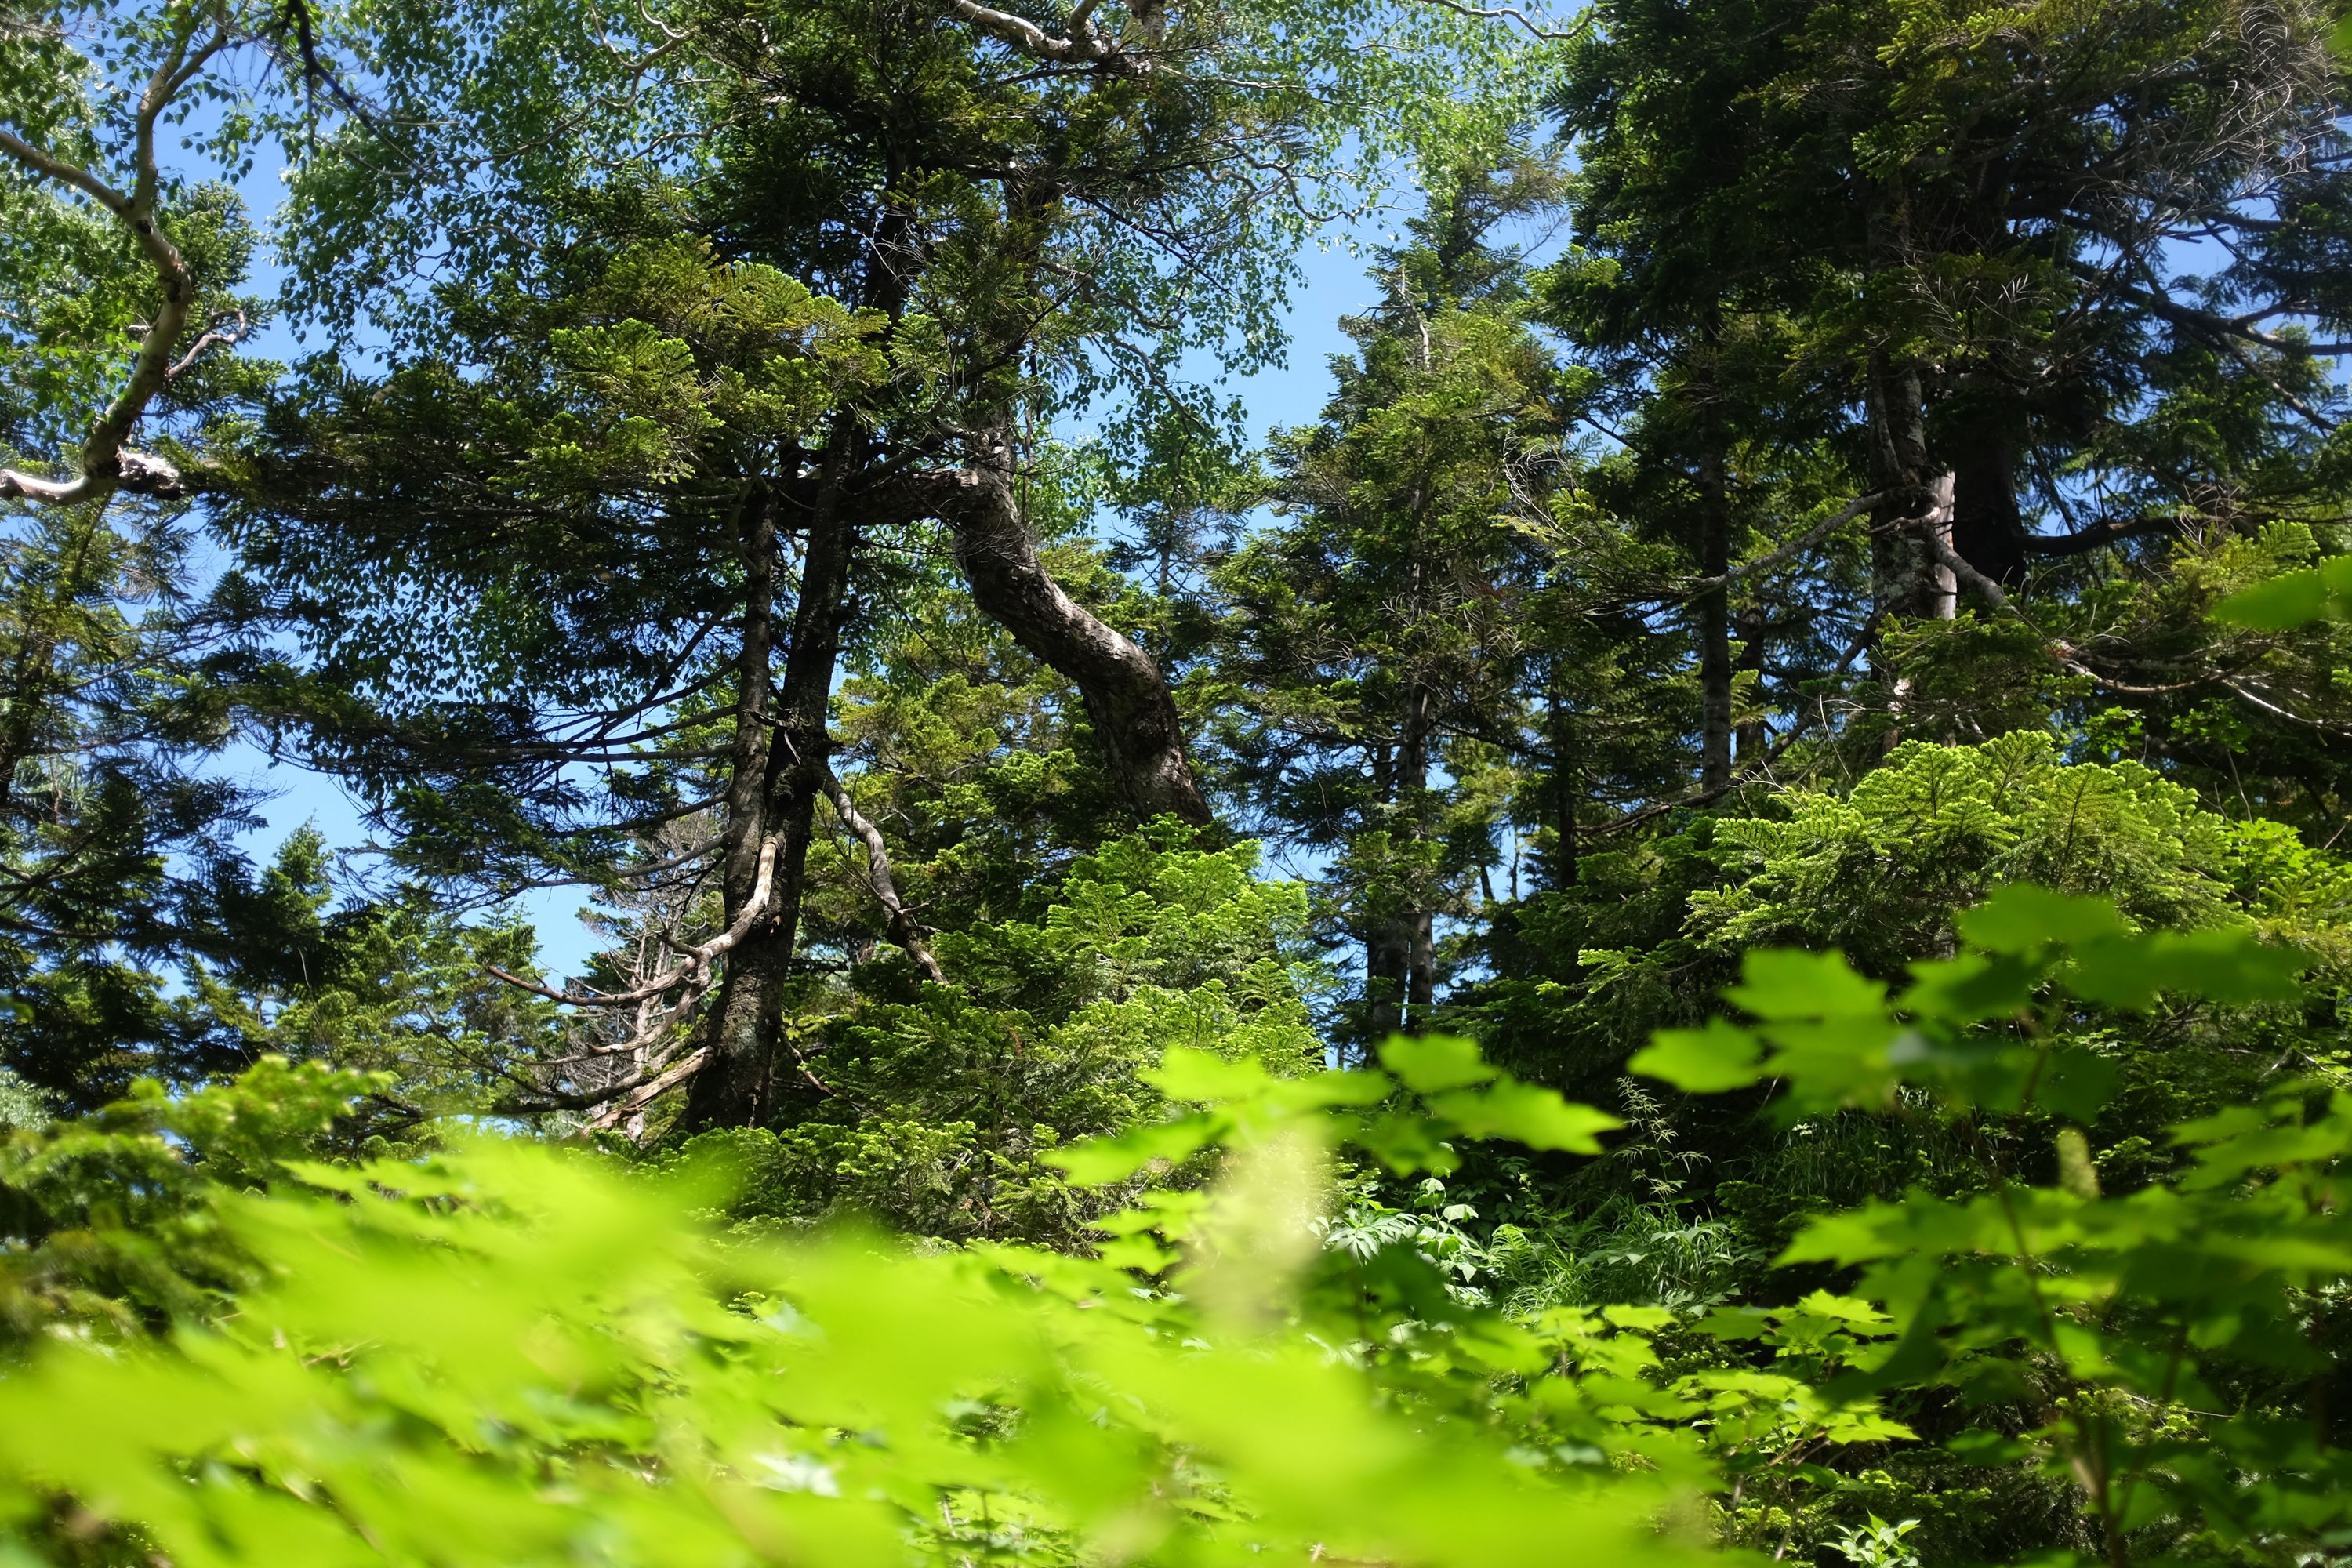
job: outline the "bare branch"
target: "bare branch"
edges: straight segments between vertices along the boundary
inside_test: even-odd
[[[511,985],[551,1000],[583,1006],[612,1007],[629,1006],[668,991],[705,973],[711,962],[741,942],[765,910],[772,896],[774,864],[781,840],[771,836],[761,847],[755,887],[734,922],[724,931],[688,950],[681,963],[641,985],[621,993],[584,994],[559,991],[513,974],[495,965],[484,965],[485,972]]]
[[[585,1131],[608,1131],[623,1124],[663,1093],[690,1079],[704,1065],[709,1050],[704,1047],[690,1053],[652,1079],[626,1089],[625,1096],[608,1103],[585,1123]]]
[[[245,311],[235,311],[236,324],[233,329],[212,328],[199,335],[177,362],[169,366],[164,374],[166,383],[175,380],[193,366],[208,349],[218,346],[233,346],[241,342],[250,329]]]
[[[885,911],[891,940],[900,946],[934,983],[946,984],[945,975],[924,939],[921,926],[911,917],[896,888],[885,841],[878,828],[861,814],[837,775],[827,766],[823,781],[842,823],[865,845],[867,856],[866,880]]]
[[[1536,37],[1551,41],[1571,41],[1581,37],[1590,30],[1594,20],[1594,13],[1589,10],[1573,26],[1564,32],[1543,27],[1517,6],[1485,7],[1465,3],[1461,0],[1424,0],[1459,15],[1486,19],[1507,19],[1516,21]]]
[[[194,21],[185,22],[141,96],[134,121],[134,185],[127,196],[90,171],[2,131],[0,152],[36,174],[86,194],[129,229],[161,285],[162,303],[144,332],[127,383],[95,423],[79,453],[77,476],[61,481],[0,468],[0,499],[19,498],[59,505],[98,500],[121,489],[172,500],[187,493],[184,479],[169,461],[125,448],[146,408],[174,373],[174,358],[195,300],[195,283],[184,258],[159,226],[156,208],[162,180],[154,149],[157,121],[207,62],[230,42],[226,31],[218,31],[193,51]]]
[[[701,1065],[706,1051],[698,1049],[663,1072],[654,1065],[631,1077],[595,1089],[574,1091],[531,1089],[530,1097],[503,1100],[492,1107],[492,1114],[534,1114],[555,1110],[586,1109],[660,1082],[664,1089],[682,1080]]]

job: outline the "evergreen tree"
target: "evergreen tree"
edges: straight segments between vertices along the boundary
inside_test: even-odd
[[[2153,688],[2236,687],[2247,722],[2331,721],[2326,693],[2298,689],[2304,706],[2261,698],[2243,648],[2214,644],[2195,617],[2120,638],[2112,616],[2076,608],[2118,577],[2161,572],[2274,521],[2341,522],[2343,485],[2324,356],[2335,285],[2324,279],[2341,205],[2336,76],[2317,10],[2160,5],[1984,10],[1931,5],[1656,7],[1605,7],[1561,101],[1584,153],[1578,257],[1558,272],[1564,324],[1601,353],[1641,352],[1736,439],[1799,410],[1797,453],[1825,443],[1843,468],[1816,478],[1867,503],[1872,732],[1971,733],[1966,707],[1919,703],[1936,661],[1966,665],[1947,685],[2029,681],[2053,703],[2128,706]],[[1923,641],[1902,623],[1952,618],[1965,599],[2000,625]],[[1694,398],[1730,344],[1763,343],[1764,363]],[[1780,482],[1775,466],[1722,489],[1734,515]],[[1734,552],[1709,537],[1702,573],[1715,578]],[[1722,670],[1721,634],[1706,630],[1701,662]],[[1775,529],[1765,548],[1824,541]],[[1710,739],[1708,769],[1722,777],[1722,742]]]
[[[550,1084],[544,1105],[581,1105],[689,1078],[689,1123],[758,1123],[779,1103],[811,851],[831,793],[829,706],[844,644],[884,637],[892,549],[948,549],[975,604],[1075,689],[1091,746],[1132,816],[1208,819],[1174,705],[1154,660],[1056,581],[1039,557],[1043,422],[1118,382],[1162,403],[1178,359],[1202,345],[1248,362],[1266,350],[1301,202],[1348,135],[1392,136],[1394,91],[1435,68],[1445,45],[1369,59],[1344,44],[1346,11],[1309,27],[1284,7],[1116,15],[1081,5],[1050,27],[996,10],[848,1],[814,7],[686,9],[621,47],[581,14],[390,6],[372,14],[375,112],[352,116],[293,181],[302,298],[341,327],[369,312],[393,339],[387,374],[322,363],[273,408],[230,468],[237,533],[256,590],[318,650],[319,760],[361,781],[405,845],[451,873],[519,879],[607,875],[623,846],[674,820],[703,823],[720,896],[705,934],[590,1005],[649,1011],[626,1078]]]
[[[1220,678],[1245,695],[1228,729],[1237,777],[1276,832],[1329,858],[1333,924],[1361,952],[1365,985],[1348,1028],[1359,1048],[1429,1022],[1440,983],[1439,919],[1473,912],[1472,889],[1493,860],[1525,742],[1525,688],[1538,654],[1526,626],[1528,551],[1507,521],[1517,484],[1555,447],[1573,395],[1525,322],[1524,267],[1490,239],[1498,226],[1538,214],[1558,190],[1557,172],[1532,158],[1498,169],[1465,171],[1433,212],[1411,223],[1412,245],[1380,254],[1371,275],[1385,297],[1375,312],[1343,321],[1359,350],[1332,363],[1339,384],[1318,426],[1276,436],[1269,495],[1283,523],[1251,538],[1213,574],[1225,624]]]

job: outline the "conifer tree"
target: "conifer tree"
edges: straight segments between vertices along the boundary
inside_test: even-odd
[[[1053,492],[1043,422],[1117,384],[1145,405],[1168,402],[1181,356],[1202,345],[1250,361],[1272,348],[1287,242],[1350,131],[1389,142],[1455,36],[1489,48],[1467,24],[1394,56],[1356,51],[1341,12],[1312,27],[1282,5],[1147,15],[1080,5],[1045,24],[985,6],[848,1],[759,9],[689,6],[608,38],[582,13],[393,5],[370,11],[372,99],[293,178],[300,299],[341,331],[367,317],[390,337],[392,369],[380,376],[321,363],[272,407],[230,468],[231,512],[254,592],[314,647],[318,760],[361,782],[421,867],[497,881],[604,876],[643,841],[635,876],[709,858],[720,896],[709,923],[656,944],[646,973],[575,995],[583,1005],[640,1012],[644,1027],[608,1049],[642,1064],[634,1074],[551,1083],[519,1106],[585,1106],[687,1080],[690,1124],[760,1122],[776,1105],[811,847],[834,805],[828,714],[842,647],[884,636],[889,549],[947,549],[975,604],[1075,689],[1090,744],[1132,817],[1210,816],[1163,674],[1136,643],[1066,590],[1040,559],[1035,502]],[[677,821],[700,827],[684,847],[653,837]]]
[[[1719,343],[1764,332],[1771,354],[1746,386],[1719,388],[1732,429],[1780,410],[1843,468],[1834,486],[1866,512],[1868,658],[1875,731],[1969,733],[1967,711],[1920,701],[1927,685],[2029,681],[2053,700],[2123,703],[2201,679],[2256,722],[2331,721],[2324,691],[2281,702],[2227,643],[2189,655],[2178,637],[2114,636],[2112,617],[2074,616],[2066,606],[2121,574],[2156,573],[2278,521],[2340,522],[2344,479],[2326,358],[2339,309],[2330,262],[2343,201],[2338,83],[2318,8],[2156,4],[2097,7],[1645,5],[1603,6],[1560,101],[1583,153],[1579,255],[1559,271],[1563,324],[1596,353],[1643,349],[1654,375],[1713,375]],[[1965,603],[2008,631],[1928,641],[1898,634],[1903,622],[1950,620]],[[1722,669],[1720,610],[1702,605],[1704,664]],[[1781,527],[1756,541],[1765,553],[1835,541]],[[1934,673],[1937,661],[1974,661],[1958,682]],[[1722,776],[1722,743],[1709,741],[1709,769]]]
[[[1363,1046],[1429,1022],[1439,987],[1439,919],[1470,911],[1470,889],[1493,859],[1517,765],[1526,752],[1524,691],[1538,647],[1526,628],[1528,552],[1508,523],[1514,489],[1559,441],[1571,395],[1525,322],[1524,268],[1497,228],[1539,213],[1558,191],[1558,171],[1533,156],[1496,169],[1468,168],[1411,229],[1411,243],[1379,254],[1370,275],[1383,293],[1375,310],[1342,322],[1359,348],[1333,363],[1339,384],[1319,425],[1277,436],[1270,494],[1282,524],[1250,540],[1213,575],[1225,609],[1223,678],[1249,694],[1228,742],[1252,800],[1284,836],[1332,858],[1334,921],[1361,952],[1365,986],[1349,1031]]]
[[[219,117],[218,145],[232,162],[252,145],[233,65],[270,82],[291,25],[286,6],[171,5],[131,15],[79,4],[13,8],[0,22],[0,1065],[61,1109],[93,1109],[144,1073],[184,1086],[226,1071],[243,1059],[231,1033],[184,984],[192,965],[231,963],[278,971],[278,910],[237,842],[256,823],[254,792],[216,763],[267,682],[274,661],[204,602],[190,456],[202,420],[267,384],[278,368],[236,352],[267,312],[247,282],[258,236],[227,184],[175,161],[173,145],[199,111]]]

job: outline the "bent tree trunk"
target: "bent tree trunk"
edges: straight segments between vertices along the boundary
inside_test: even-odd
[[[1188,760],[1178,712],[1160,668],[1139,647],[1072,599],[1045,567],[1019,508],[1006,449],[999,444],[956,476],[959,493],[943,511],[952,532],[956,559],[979,608],[1010,631],[1018,644],[1075,685],[1108,763],[1132,811],[1143,820],[1167,813],[1202,825],[1213,816]]]

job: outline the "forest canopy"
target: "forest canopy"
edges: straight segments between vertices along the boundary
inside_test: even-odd
[[[2352,1562],[2352,20],[2336,0],[0,0],[0,1564],[1323,1563],[2323,1564]],[[1326,363],[1291,351],[1336,252],[1362,275]],[[272,798],[299,776],[354,804],[349,843]],[[582,906],[589,955],[559,963],[533,924],[551,891]],[[1295,425],[1250,405],[1272,376],[1309,391]]]

